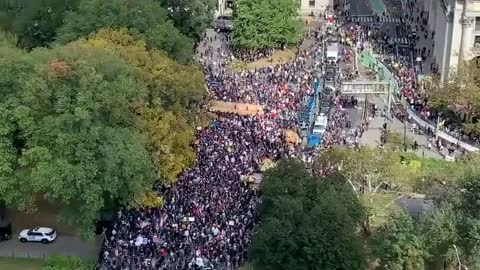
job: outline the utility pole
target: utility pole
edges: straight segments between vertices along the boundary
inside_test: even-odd
[[[441,115],[440,112],[437,118],[436,129],[435,134],[436,132],[435,137],[435,139],[438,140],[440,128],[441,122],[440,124],[441,119]]]
[[[387,94],[388,92],[387,108],[387,112],[386,110],[385,116],[386,120],[389,119],[393,119],[392,114],[391,116],[391,111],[392,95],[393,95],[392,91],[393,87],[391,87],[391,82],[389,82],[388,86],[387,84],[388,89]]]
[[[404,127],[403,138],[404,152],[406,152],[407,151],[406,138],[407,123],[407,119],[404,119]]]

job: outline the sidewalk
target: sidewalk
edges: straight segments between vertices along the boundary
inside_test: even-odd
[[[412,142],[417,141],[419,148],[415,153],[420,157],[440,159],[444,159],[444,154],[436,151],[427,149],[428,137],[426,136],[412,133],[411,129],[411,125],[407,123],[406,132],[407,141]],[[370,121],[368,130],[364,132],[364,133],[361,139],[361,145],[376,146],[380,145],[380,139],[382,127],[385,122],[385,117],[376,117]],[[392,120],[394,121],[387,120],[387,128],[392,131],[399,134],[403,137],[405,127],[403,123],[396,119]],[[411,145],[407,145],[407,152],[413,152]]]
[[[424,47],[425,49],[426,58],[422,59],[420,70],[420,74],[426,75],[430,75],[432,72],[432,64],[435,66],[434,48],[435,46],[431,31],[429,29],[428,22],[426,26],[422,23],[423,19],[428,18],[428,11],[424,10],[424,0],[417,0],[412,10],[408,5],[408,0],[403,1],[407,2],[405,5],[407,9],[406,12],[407,22],[411,27],[416,29],[417,39],[415,43],[415,49],[419,52],[418,55],[415,51],[413,61],[415,65],[417,65],[416,58],[421,56],[421,52]],[[422,27],[423,27],[425,31],[422,31]],[[423,17],[421,16],[423,11]]]
[[[383,124],[387,121],[387,129],[400,134],[402,138],[405,131],[407,142],[413,143],[413,142],[417,141],[419,148],[415,153],[420,157],[432,158],[439,159],[443,159],[447,153],[446,149],[442,152],[438,151],[433,148],[431,150],[427,149],[428,141],[429,136],[420,134],[413,133],[411,129],[412,125],[407,122],[406,125],[395,118],[393,120],[387,119],[384,117],[377,116],[370,121],[368,130],[364,132],[364,133],[361,139],[361,144],[363,145],[376,146],[380,145],[380,141],[381,131],[383,128]],[[370,100],[375,102],[382,109],[384,105],[384,101],[380,97],[375,97]],[[413,152],[410,145],[406,145],[409,152]]]

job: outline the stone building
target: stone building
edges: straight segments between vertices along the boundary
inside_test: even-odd
[[[300,3],[300,15],[304,16],[309,15],[313,12],[314,16],[315,14],[316,16],[320,14],[324,15],[327,8],[332,6],[333,1],[331,0],[301,0]]]
[[[425,0],[423,9],[429,12],[428,23],[430,30],[435,32],[434,42],[435,46],[433,53],[440,72],[443,73],[451,67],[457,66],[461,59],[469,60],[480,56],[480,1],[476,0]]]

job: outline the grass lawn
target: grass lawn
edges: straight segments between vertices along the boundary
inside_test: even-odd
[[[437,159],[430,158],[426,158],[422,160],[421,161],[422,167],[428,168],[432,170],[437,170],[443,168],[446,161]]]
[[[376,228],[379,227],[385,223],[390,212],[395,211],[400,208],[395,204],[394,200],[399,196],[395,194],[374,193],[372,194],[366,194],[362,197],[362,201],[365,206],[369,208],[372,214],[371,225],[372,228]]]
[[[286,63],[294,59],[297,53],[297,48],[289,48],[285,50],[279,50],[275,51],[272,57],[272,61],[267,57],[258,60],[250,63],[245,63],[239,60],[235,60],[230,64],[230,68],[236,71],[246,70],[265,67],[272,65],[272,66]]]
[[[0,260],[0,270],[41,270],[41,269],[43,265],[44,261],[40,259],[25,259],[7,258],[1,257]]]
[[[246,264],[239,268],[239,270],[253,270],[253,265],[249,263],[246,263]]]

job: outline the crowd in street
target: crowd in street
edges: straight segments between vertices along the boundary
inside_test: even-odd
[[[231,71],[226,65],[210,64],[206,65],[206,72],[211,75],[207,77],[207,81],[212,82],[216,82],[212,91],[213,99],[222,101],[258,104],[262,105],[265,113],[263,117],[274,118],[278,118],[289,123],[297,123],[298,117],[298,108],[307,97],[313,93],[312,86],[313,80],[313,75],[306,66],[306,57],[299,56],[293,61],[284,65],[272,66],[251,70],[247,70],[240,72]]]
[[[367,26],[353,25],[339,33],[339,39],[344,44],[357,46],[358,52],[364,57],[361,53],[365,49],[372,49],[378,52],[383,52],[382,61],[398,84],[399,90],[398,95],[398,99],[404,99],[410,108],[416,112],[418,116],[434,125],[438,119],[439,115],[432,109],[428,97],[417,82],[417,68],[412,65],[410,53],[402,55],[397,53],[397,51],[388,50],[389,44],[389,38],[387,34],[381,32],[377,29]],[[480,137],[465,132],[459,122],[448,119],[441,119],[445,121],[443,127],[449,134],[464,141],[480,144]],[[416,54],[424,58],[431,54],[430,50],[425,47],[416,49]],[[423,13],[421,11],[419,17],[409,17],[409,20],[419,20],[419,23],[426,23]],[[376,70],[383,75],[383,80],[389,80],[381,69],[373,64],[369,67]],[[404,113],[394,114],[403,121],[405,117]],[[427,134],[434,134],[434,130],[424,127]],[[410,10],[414,8],[415,1],[409,3]],[[441,148],[441,143],[435,143]],[[433,33],[428,38],[434,37]],[[423,30],[428,31],[423,28],[419,30]]]
[[[198,128],[196,145],[197,159],[195,165],[181,174],[176,185],[170,188],[158,187],[156,192],[164,198],[165,204],[162,208],[155,208],[137,211],[133,210],[119,210],[111,236],[106,240],[100,269],[119,270],[129,269],[142,270],[165,269],[236,269],[245,261],[249,245],[257,224],[256,207],[261,199],[256,190],[251,188],[250,183],[243,181],[244,177],[258,173],[265,160],[276,160],[288,156],[297,157],[305,161],[312,162],[315,156],[315,151],[302,152],[299,147],[286,147],[283,131],[287,128],[294,129],[298,126],[299,114],[307,97],[312,94],[311,85],[315,79],[313,69],[316,65],[318,54],[323,52],[314,44],[304,50],[290,63],[247,71],[233,72],[227,68],[228,58],[232,55],[225,46],[216,47],[203,43],[199,61],[203,63],[210,94],[217,100],[260,104],[264,106],[264,115],[243,116],[229,113],[219,113],[217,119],[208,127]],[[337,132],[351,126],[344,111],[334,109],[327,142],[330,146],[337,143],[347,143],[348,136]],[[217,35],[206,37],[211,42],[224,39]]]
[[[347,98],[338,94],[335,98],[334,102],[334,106],[329,120],[330,122],[323,137],[322,148],[329,148],[340,145],[352,148],[360,147],[360,139],[368,125],[368,121],[366,121],[359,126],[353,126],[353,124],[350,116],[348,110],[345,109],[346,106],[354,106],[354,100],[350,100]]]

